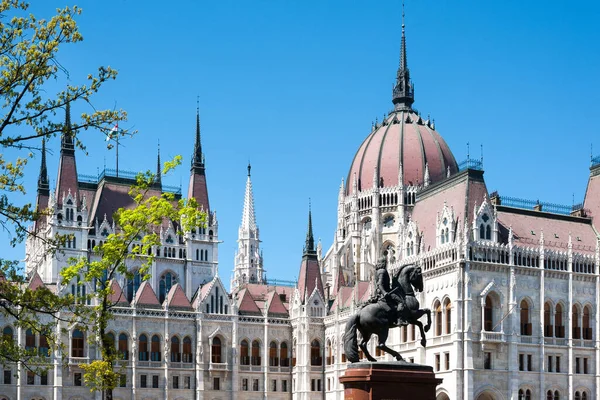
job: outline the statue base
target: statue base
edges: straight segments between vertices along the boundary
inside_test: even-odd
[[[436,387],[443,380],[436,378],[432,367],[425,365],[415,364],[403,361],[395,361],[393,362],[361,362],[349,364],[343,376],[340,377],[340,381],[344,386],[344,400],[436,400]]]

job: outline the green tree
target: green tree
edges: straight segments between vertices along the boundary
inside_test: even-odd
[[[48,19],[39,19],[28,12],[29,4],[18,0],[0,0],[0,226],[10,237],[10,244],[14,246],[35,233],[27,228],[46,212],[22,201],[25,190],[23,183],[25,165],[39,148],[41,140],[50,140],[66,130],[63,118],[55,118],[58,113],[63,114],[62,110],[74,103],[88,103],[91,107],[93,98],[105,83],[116,78],[117,71],[109,67],[100,67],[97,72],[84,77],[81,84],[68,84],[63,91],[51,92],[49,83],[64,80],[69,74],[61,65],[58,56],[60,49],[67,45],[77,44],[83,40],[75,19],[82,11],[77,7],[59,9]],[[59,344],[55,339],[56,322],[70,314],[63,312],[71,307],[71,300],[57,295],[42,286],[33,291],[27,284],[27,279],[19,263],[0,258],[0,313],[10,321],[14,331],[20,329],[24,332],[28,329],[47,338],[51,346]],[[126,113],[121,110],[100,110],[83,114],[71,121],[70,134],[79,148],[86,150],[78,139],[82,131],[93,129],[107,135],[116,122],[126,120]],[[12,332],[6,331],[0,338],[0,364],[18,362],[19,367],[31,368],[47,359],[36,355],[34,351],[19,348]],[[47,241],[49,251],[55,251],[64,243],[65,237],[39,238]]]
[[[133,279],[133,265],[143,281],[149,278],[149,270],[154,259],[153,247],[161,245],[159,234],[161,226],[172,223],[181,235],[205,224],[206,214],[198,209],[195,199],[175,199],[174,193],[163,193],[159,195],[151,195],[156,176],[149,171],[137,175],[137,183],[131,188],[129,193],[133,200],[133,207],[127,209],[121,208],[112,216],[116,227],[116,232],[107,236],[102,245],[94,247],[95,256],[70,260],[70,265],[61,271],[63,283],[75,282],[80,277],[80,284],[95,283],[95,291],[89,295],[93,303],[89,306],[83,305],[77,315],[87,314],[83,327],[87,327],[90,333],[89,338],[100,347],[101,358],[82,365],[86,385],[93,391],[103,391],[105,399],[112,400],[112,391],[119,383],[119,360],[122,356],[115,350],[115,344],[107,334],[107,328],[110,321],[114,317],[113,310],[123,299],[116,298],[111,286],[112,280],[119,276],[124,276],[128,279]],[[172,161],[166,162],[162,172],[164,176],[181,162],[181,156],[177,156]]]

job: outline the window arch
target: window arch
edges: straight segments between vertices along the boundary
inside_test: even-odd
[[[184,363],[192,363],[193,361],[192,348],[192,342],[190,337],[186,336],[183,340],[183,359],[182,359]]]
[[[438,299],[434,304],[434,310],[435,316],[434,314],[435,324],[435,336],[440,336],[442,333],[442,308],[441,304]]]
[[[240,347],[240,364],[243,365],[250,365],[249,352],[249,345],[247,340],[242,340]]]
[[[280,365],[283,367],[289,367],[289,359],[288,346],[286,342],[282,342],[280,345]]]
[[[452,328],[452,321],[451,314],[452,306],[451,302],[449,298],[447,298],[444,303],[445,303],[444,309],[445,315],[445,334],[451,334]]]
[[[164,301],[168,292],[170,291],[171,287],[177,283],[177,279],[176,275],[169,271],[164,273],[161,277],[159,284],[159,302],[162,304]]]
[[[581,393],[578,391],[575,392],[574,400],[581,400]]]
[[[121,333],[119,336],[118,347],[118,353],[123,360],[128,360],[128,337],[125,333]]]
[[[251,348],[252,353],[251,358],[251,364],[256,366],[261,365],[260,348],[260,344],[258,340],[253,340],[252,345],[252,350]]]
[[[331,341],[329,338],[326,343],[326,365],[331,365],[333,362],[333,354]]]
[[[79,329],[75,329],[72,334],[72,338],[71,345],[72,349],[71,354],[72,357],[84,357],[84,333]]]
[[[528,301],[526,299],[522,299],[520,306],[521,310],[520,311],[520,334],[526,336],[532,336],[532,325],[530,319],[530,309]]]
[[[279,360],[277,354],[277,344],[275,341],[271,341],[270,345],[269,346],[269,366],[278,366],[279,364]]]
[[[110,332],[106,334],[106,338],[107,344],[109,354],[114,354],[115,350],[116,342],[114,333]]]
[[[173,336],[171,339],[171,362],[181,362],[181,351],[179,338],[177,336]]]
[[[584,307],[583,312],[582,324],[583,332],[583,339],[586,340],[592,340],[593,338],[592,334],[591,321],[590,323],[591,307],[588,305]]]
[[[322,365],[321,349],[321,345],[319,341],[315,339],[311,343],[311,365],[314,366],[318,366]]]
[[[221,339],[218,337],[214,337],[212,341],[211,354],[211,362],[214,363],[222,363],[222,346]]]
[[[531,397],[531,392],[529,389],[523,390],[525,389],[520,389],[518,395],[518,400],[532,400]]]
[[[141,278],[140,274],[138,270],[137,270],[132,273],[133,275],[129,278],[127,280],[127,300],[131,303],[140,286],[141,282]]]
[[[572,307],[572,338],[575,339],[580,339],[581,337],[580,321],[581,313],[580,313],[578,305],[574,304]]]
[[[563,309],[562,304],[558,303],[555,308],[555,337],[560,338],[564,338],[565,336],[565,331],[563,321]]]
[[[49,357],[50,355],[50,350],[49,346],[48,339],[47,331],[43,331],[40,333],[39,342],[39,347],[38,352],[39,350],[39,355],[45,357]]]
[[[151,339],[151,349],[150,360],[156,362],[161,361],[161,341],[159,336],[157,335],[153,335]]]
[[[552,309],[551,305],[549,302],[545,302],[544,307],[544,336],[547,337],[552,337],[553,335],[553,330]]]
[[[34,332],[33,332],[31,328],[30,328],[26,330],[26,334],[25,347],[27,351],[31,352],[35,352],[36,350],[36,336]]]
[[[490,294],[488,294],[485,299],[484,314],[484,330],[487,331],[492,331],[494,326],[493,323],[493,302],[492,298]]]
[[[142,334],[141,336],[140,334],[138,341],[138,345],[139,349],[138,356],[139,361],[148,361],[149,357],[148,346],[148,339],[146,335]]]

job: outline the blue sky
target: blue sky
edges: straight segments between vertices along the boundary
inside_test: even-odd
[[[398,63],[401,17],[400,1],[231,1],[138,2],[121,0],[79,1],[83,13],[78,20],[85,42],[62,49],[59,62],[69,70],[71,82],[78,83],[102,64],[119,69],[119,78],[107,85],[93,101],[95,108],[121,107],[129,112],[129,122],[121,125],[139,130],[139,135],[123,143],[119,166],[130,171],[153,169],[159,139],[163,160],[181,153],[185,164],[163,183],[187,186],[195,125],[196,97],[200,96],[203,147],[205,152],[210,200],[220,221],[220,275],[228,282],[233,265],[237,231],[241,218],[247,162],[251,160],[257,219],[260,228],[266,268],[270,278],[296,279],[306,231],[308,198],[312,199],[314,230],[327,250],[335,230],[338,186],[373,121],[391,109],[391,89]],[[600,3],[593,1],[479,1],[407,0],[406,8],[408,63],[415,86],[415,107],[425,115],[430,114],[459,162],[466,158],[468,141],[472,156],[479,157],[482,144],[487,187],[504,195],[569,204],[583,200],[589,171],[591,144],[600,155],[600,132],[597,119],[600,100]],[[77,153],[78,173],[93,174],[105,164],[114,168],[115,153],[107,150],[101,134],[87,131],[81,138],[87,144],[89,155]],[[34,201],[39,158],[26,167],[27,200]],[[54,0],[36,4],[31,10],[41,18],[65,3]],[[51,185],[55,185],[59,141],[52,141],[49,162]],[[4,251],[5,258],[23,258],[24,246]],[[72,113],[90,110],[84,105],[75,105]],[[65,79],[51,83],[51,89],[65,85]]]

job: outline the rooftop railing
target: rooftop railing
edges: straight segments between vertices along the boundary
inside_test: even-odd
[[[595,167],[599,165],[600,165],[600,155],[594,157],[592,157],[591,162],[591,167]]]
[[[570,206],[546,202],[541,202],[538,200],[529,200],[520,198],[505,196],[499,196],[501,205],[517,208],[535,210],[558,214],[569,215],[575,210],[581,208],[581,204],[578,204]]]
[[[483,164],[482,160],[467,158],[467,159],[463,161],[458,164],[459,171],[462,171],[467,169],[478,170],[483,171]]]
[[[97,184],[101,181],[107,177],[114,178],[131,180],[135,180],[139,173],[139,172],[130,171],[124,170],[118,170],[110,168],[105,168],[96,175],[86,174],[78,174],[78,181],[84,183]],[[161,185],[164,192],[169,192],[177,194],[181,194],[181,187],[166,185]]]

